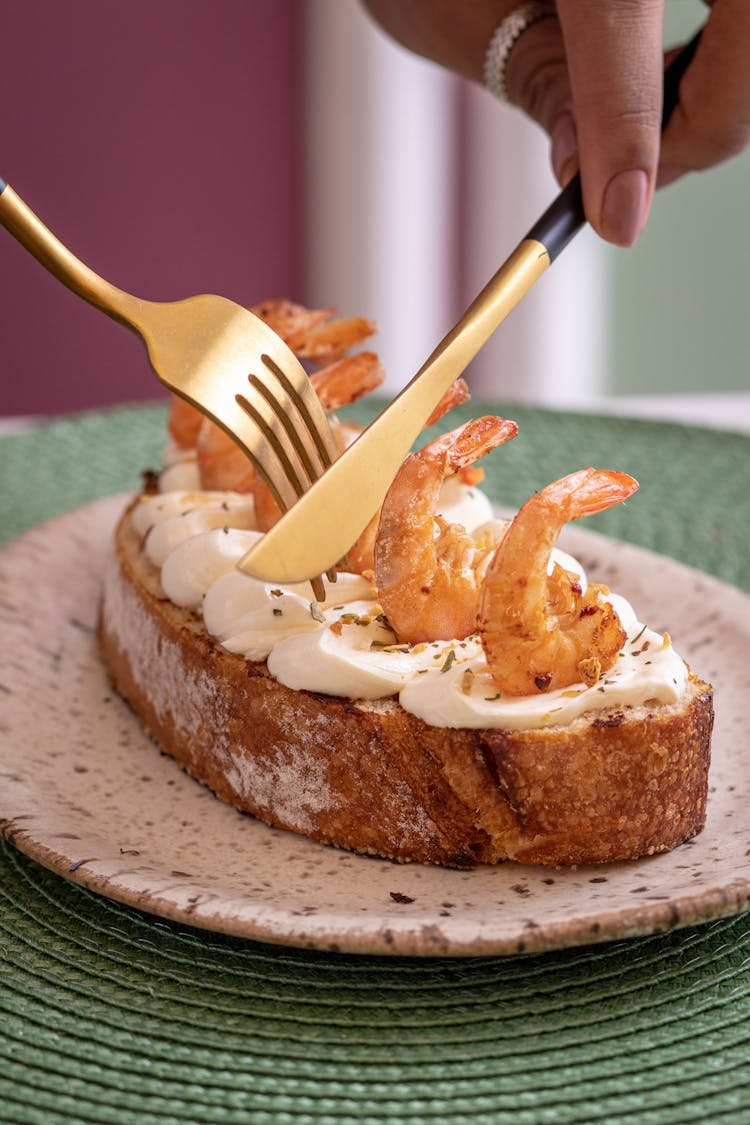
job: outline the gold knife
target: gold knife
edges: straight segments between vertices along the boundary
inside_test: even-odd
[[[436,404],[500,324],[547,269],[585,221],[579,175],[575,176],[549,207],[400,394],[388,406],[264,537],[238,562],[239,569],[258,578],[281,583],[299,582],[329,570],[347,553],[381,505],[395,475]],[[700,37],[700,31],[665,69],[662,129],[679,100],[679,81],[692,58]]]

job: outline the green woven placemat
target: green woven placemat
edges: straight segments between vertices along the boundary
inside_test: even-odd
[[[559,412],[475,400],[455,410],[424,438],[484,412],[499,412],[519,421],[519,437],[482,461],[487,473],[485,489],[494,501],[516,506],[545,483],[588,464],[628,471],[638,478],[642,489],[631,501],[586,521],[585,525],[674,557],[750,590],[750,572],[746,564],[750,540],[750,439],[744,435],[686,426]],[[124,408],[63,419],[29,432],[9,436],[0,441],[0,543],[58,513],[112,492],[139,487],[142,468],[158,467],[165,435],[165,408],[152,406]],[[369,422],[383,406],[375,398],[345,412],[363,422]]]
[[[2,845],[0,855],[0,1123],[110,1122],[144,1125],[178,1122],[343,1125],[348,1122],[534,1123],[669,1123],[750,1120],[750,915],[645,939],[524,958],[425,961],[318,954],[245,942],[165,923],[96,897]],[[641,494],[588,524],[686,561],[749,588],[745,564],[750,538],[750,438],[699,429],[506,407],[521,425],[521,437],[492,456],[487,487],[493,499],[515,504],[546,481],[587,463],[624,468],[640,478]],[[109,492],[137,486],[141,466],[158,464],[165,412],[152,406],[84,416],[0,441],[0,528],[5,539],[49,516]]]

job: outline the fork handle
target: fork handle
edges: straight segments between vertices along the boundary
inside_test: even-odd
[[[137,331],[134,317],[143,303],[107,282],[74,256],[39,219],[21,199],[4,179],[0,176],[0,224],[53,275],[76,294],[117,321]]]

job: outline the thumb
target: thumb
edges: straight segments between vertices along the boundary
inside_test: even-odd
[[[663,77],[662,25],[664,0],[560,0],[557,6],[565,46],[576,123],[584,205],[588,220],[604,238],[621,245],[632,245],[645,224],[654,189],[659,156]]]

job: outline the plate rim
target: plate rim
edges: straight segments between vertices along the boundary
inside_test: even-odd
[[[543,952],[659,933],[738,915],[750,908],[750,878],[738,875],[730,881],[715,880],[693,894],[676,896],[668,900],[602,910],[557,921],[547,920],[515,937],[480,936],[469,939],[447,937],[444,927],[416,922],[403,930],[363,927],[347,932],[331,922],[321,925],[315,917],[307,918],[309,932],[301,931],[298,924],[280,930],[277,920],[234,915],[222,918],[192,910],[161,894],[144,900],[142,890],[125,888],[109,876],[86,868],[86,861],[74,861],[55,852],[49,844],[33,838],[20,816],[4,817],[0,810],[0,835],[20,852],[49,871],[104,898],[144,914],[201,930],[260,942],[298,948],[358,954],[427,957],[461,957]],[[0,563],[30,539],[61,529],[66,533],[77,517],[101,515],[104,538],[132,493],[120,493],[100,498],[46,520],[0,547]],[[638,555],[669,563],[683,572],[750,607],[750,594],[714,576],[646,548],[585,529],[566,528],[566,539],[609,550],[621,544]],[[297,834],[293,834],[302,847],[332,851],[367,864],[372,858],[321,845]],[[254,822],[270,833],[283,831]],[[141,736],[158,749],[146,733],[141,729]],[[114,694],[123,709],[128,705]],[[0,766],[4,759],[0,743]]]

